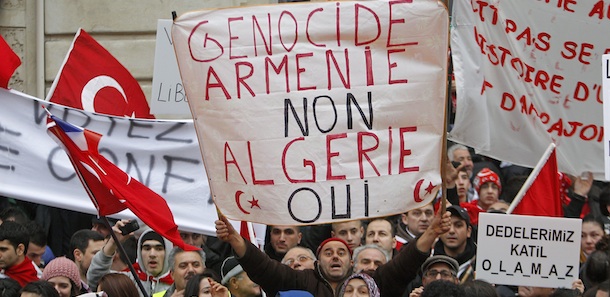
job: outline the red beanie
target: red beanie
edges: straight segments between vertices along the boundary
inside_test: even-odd
[[[501,193],[501,183],[498,175],[493,171],[488,168],[483,168],[476,176],[474,180],[475,190],[476,188],[477,194],[479,191],[481,186],[486,183],[489,182],[495,183]]]
[[[328,243],[332,241],[337,241],[345,245],[350,254],[351,255],[352,255],[352,251],[347,243],[343,240],[339,238],[333,237],[332,237],[325,240],[319,245],[317,251],[316,250],[316,255],[319,259],[319,255],[322,250],[323,246]]]

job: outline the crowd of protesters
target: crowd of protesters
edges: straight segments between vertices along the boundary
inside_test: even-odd
[[[439,211],[439,200],[396,216],[312,226],[268,226],[263,250],[244,239],[222,215],[216,222],[216,237],[189,232],[180,232],[184,242],[202,248],[198,251],[184,251],[146,226],[140,230],[124,234],[122,230],[130,221],[110,219],[107,224],[95,216],[0,197],[0,291],[3,296],[100,296],[117,297],[154,296],[159,297],[226,296],[249,297],[262,296],[410,296],[608,296],[608,268],[610,188],[604,183],[593,180],[589,173],[576,177],[559,174],[562,185],[562,200],[565,216],[582,219],[581,249],[579,277],[570,288],[550,288],[493,284],[476,278],[476,235],[479,212],[504,213],[531,170],[478,156],[467,147],[455,143],[448,150],[448,160],[445,179],[448,203],[445,214]]]

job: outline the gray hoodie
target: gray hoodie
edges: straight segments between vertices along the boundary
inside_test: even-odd
[[[154,231],[151,229],[147,229],[139,236],[137,247],[137,259],[134,267],[149,297],[156,292],[167,290],[173,282],[169,273],[170,269],[168,261],[168,256],[174,245],[168,240],[164,238],[165,252],[165,256],[163,262],[163,271],[157,276],[153,276],[146,272],[143,265],[144,261],[142,257],[141,248],[142,243],[141,240],[146,233]],[[90,267],[87,273],[87,279],[88,283],[91,288],[97,288],[97,285],[102,276],[108,273],[118,271],[110,271],[113,256],[107,256],[102,252],[98,252],[92,259]],[[119,271],[130,277],[135,282],[132,273],[128,270],[126,271]],[[141,292],[139,296],[143,296]]]

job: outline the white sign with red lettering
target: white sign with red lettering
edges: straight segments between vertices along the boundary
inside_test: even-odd
[[[604,117],[604,126],[605,130],[610,130],[610,54],[602,55],[602,84],[604,104],[603,103]],[[610,180],[610,136],[607,134],[605,134],[604,139],[604,143],[605,175],[606,180]]]
[[[550,142],[557,144],[557,158],[559,170],[577,176],[586,171],[592,171],[596,179],[604,179],[603,150],[602,93],[599,62],[602,55],[610,52],[610,39],[606,38],[610,24],[607,1],[566,1],[458,0],[453,3],[452,50],[457,89],[457,108],[455,125],[449,139],[474,147],[478,153],[523,166],[534,167]]]
[[[448,13],[440,1],[413,1],[328,2],[222,9],[188,13],[175,20],[172,33],[180,71],[194,119],[214,200],[222,212],[230,218],[273,224],[311,224],[396,214],[429,202],[441,181],[439,173],[444,114],[448,36]]]

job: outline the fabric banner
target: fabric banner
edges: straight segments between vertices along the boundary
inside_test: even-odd
[[[69,122],[104,135],[99,146],[100,153],[123,170],[166,199],[180,230],[195,232],[211,235],[215,234],[214,221],[217,217],[216,210],[211,199],[201,156],[192,121],[171,121],[130,119],[97,114],[53,104],[15,91],[0,88],[0,101],[3,107],[0,111],[0,195],[51,206],[93,214],[98,213],[75,173],[73,167],[64,151],[46,134],[46,114],[41,104],[48,105],[50,112]],[[113,217],[122,218],[136,218],[130,211],[124,211]]]
[[[486,1],[455,0],[453,6],[451,42],[457,89],[457,111],[455,125],[450,135],[450,139],[473,147],[478,153],[523,166],[534,167],[549,143],[554,142],[557,146],[558,170],[577,176],[586,171],[591,171],[596,179],[604,179],[602,98],[600,72],[602,54],[610,52],[610,39],[606,38],[610,22],[603,1]]]
[[[447,71],[448,15],[445,7],[438,1],[414,1],[323,2],[222,9],[187,13],[175,20],[172,35],[181,75],[193,115],[214,200],[226,217],[270,224],[311,224],[396,214],[428,203],[434,198],[435,186],[441,185],[440,164]]]

